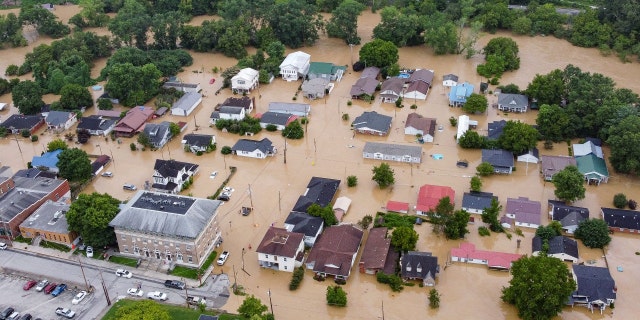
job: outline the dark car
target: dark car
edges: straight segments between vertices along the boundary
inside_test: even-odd
[[[20,319],[21,320],[32,320],[32,318],[33,318],[31,314],[27,313],[23,315],[22,316]]]
[[[173,288],[183,290],[185,287],[185,283],[180,281],[174,280],[166,280],[164,284],[165,286],[169,288]]]
[[[44,288],[43,292],[46,294],[50,294],[57,286],[57,284],[55,283],[50,283]]]
[[[60,284],[51,292],[52,296],[56,297],[57,296],[64,292],[66,290],[67,286],[67,285],[63,283],[61,284]]]
[[[10,307],[8,307],[0,313],[0,319],[4,320],[5,319],[15,311],[14,308]]]
[[[218,200],[225,201],[229,201],[230,199],[229,195],[225,194],[221,194],[217,199]]]
[[[37,284],[38,283],[34,280],[31,280],[27,281],[23,287],[23,290],[29,290]]]

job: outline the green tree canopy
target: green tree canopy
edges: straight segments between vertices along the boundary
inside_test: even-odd
[[[567,167],[554,175],[552,181],[556,189],[554,192],[555,196],[559,199],[567,202],[571,202],[585,198],[584,178],[582,174],[576,166],[567,166]]]
[[[170,320],[171,317],[168,311],[161,305],[157,302],[150,300],[139,300],[129,304],[126,304],[117,310],[115,316],[115,320]]]
[[[59,175],[64,178],[70,181],[84,181],[90,178],[92,174],[92,170],[91,163],[86,152],[82,149],[75,148],[71,149],[64,149],[58,156],[58,161],[57,166],[59,170]]]
[[[458,210],[453,213],[445,224],[444,233],[447,239],[452,239],[452,240],[464,238],[467,233],[469,233],[467,226],[469,222],[470,217],[470,213],[464,210]]]
[[[536,121],[540,134],[544,140],[550,140],[556,142],[562,141],[573,136],[572,127],[570,124],[571,120],[565,109],[561,108],[556,105],[550,105],[544,104],[540,107]]]
[[[391,237],[391,245],[401,252],[406,252],[414,250],[419,237],[418,233],[414,229],[410,227],[400,226],[393,229]]]
[[[438,234],[444,231],[445,227],[451,218],[454,210],[454,205],[449,197],[450,196],[446,196],[441,198],[435,208],[432,209],[427,212],[427,215],[432,226],[433,232]]]
[[[380,11],[381,21],[373,30],[374,38],[392,42],[399,47],[422,44],[425,41],[421,35],[424,30],[424,24],[420,17],[414,13],[404,12],[394,6],[387,6]]]
[[[326,296],[327,304],[334,306],[345,307],[347,304],[347,293],[343,290],[341,286],[336,285],[334,286],[328,286]]]
[[[359,45],[361,40],[357,33],[357,18],[365,8],[364,5],[354,0],[345,0],[333,11],[330,19],[326,26],[327,33],[329,37],[334,37],[344,39],[347,44]]]
[[[613,203],[616,208],[623,209],[627,206],[627,202],[628,203],[626,195],[623,193],[617,193],[619,194],[615,194],[613,198]]]
[[[63,140],[58,138],[51,141],[47,144],[47,152],[55,151],[56,150],[61,149],[59,150],[64,150],[68,149],[68,147],[67,143]]]
[[[296,120],[288,124],[282,132],[282,136],[289,139],[302,139],[304,136],[304,130],[298,120]]]
[[[544,75],[537,74],[527,87],[525,94],[531,98],[537,100],[540,105],[560,105],[562,102],[563,96],[567,90],[564,79],[563,71],[559,69],[555,69],[548,74]]]
[[[477,176],[473,176],[470,181],[470,190],[476,192],[480,192],[482,187],[482,181],[480,177],[476,175]]]
[[[76,84],[68,84],[63,86],[60,92],[61,96],[60,101],[60,108],[67,110],[76,110],[80,109],[84,107],[89,107],[93,106],[93,99],[88,89],[80,85]]]
[[[325,226],[337,225],[338,221],[333,210],[331,206],[322,207],[314,202],[307,210],[307,212],[309,215],[323,218]]]
[[[141,67],[137,67],[130,63],[112,65],[105,88],[112,97],[119,99],[121,104],[128,106],[142,105],[159,92],[160,83],[159,81],[162,74],[154,64],[147,64]]]
[[[629,173],[637,175],[640,171],[640,147],[640,117],[636,115],[630,115],[623,119],[619,123],[612,125],[609,129],[609,137],[607,141],[611,148],[611,155],[609,159],[611,164],[616,171],[623,173]]]
[[[374,181],[378,184],[380,188],[385,188],[395,183],[394,171],[388,164],[383,162],[378,166],[374,166],[372,170],[373,174],[372,179]]]
[[[472,130],[468,130],[459,138],[458,143],[460,147],[465,148],[480,149],[485,148],[486,144],[487,144],[486,137],[482,136],[477,132]]]
[[[250,318],[255,315],[262,316],[268,309],[267,305],[262,304],[261,300],[257,298],[253,295],[249,295],[251,296],[246,297],[243,302],[237,310],[239,314],[246,318]]]
[[[520,59],[518,55],[519,50],[517,44],[513,39],[505,37],[497,37],[490,40],[484,49],[485,57],[487,62],[483,65],[478,65],[478,73],[486,77],[501,76],[503,72],[515,70],[519,69],[520,63]]]
[[[38,84],[29,80],[18,82],[18,84],[12,89],[12,100],[14,104],[19,110],[20,114],[31,115],[36,114],[40,112],[44,102],[42,99],[42,90]]]
[[[609,228],[607,224],[604,220],[598,219],[588,219],[590,220],[585,220],[579,223],[578,227],[575,231],[575,238],[582,240],[584,245],[590,248],[603,248],[611,242],[611,238],[609,234]]]
[[[277,39],[285,45],[294,48],[304,45],[313,45],[319,38],[319,33],[324,29],[324,21],[321,15],[317,11],[316,6],[303,0],[288,0],[277,2],[273,5],[267,7],[266,17],[266,21]]]
[[[528,124],[518,121],[509,120],[506,124],[503,130],[503,134],[498,139],[498,143],[502,149],[508,150],[516,154],[522,154],[534,148],[537,144],[539,133],[535,128]]]
[[[549,225],[547,226],[539,226],[536,230],[535,235],[539,237],[543,240],[544,243],[545,239],[547,241],[557,236],[559,236],[562,234],[553,226]]]
[[[513,263],[511,270],[512,278],[509,282],[509,286],[502,289],[502,301],[515,305],[518,310],[518,316],[525,320],[551,319],[561,312],[569,296],[576,288],[576,284],[566,264],[557,258],[544,256],[532,257],[524,256]]]
[[[467,100],[463,106],[463,110],[468,113],[484,113],[488,107],[488,103],[487,98],[483,95],[472,93]]]
[[[119,42],[131,46],[135,43],[136,47],[143,49],[147,48],[148,31],[152,21],[147,9],[141,2],[134,0],[125,0],[123,5],[114,19],[109,22],[108,27],[109,30]]]
[[[493,174],[494,172],[494,167],[488,162],[482,162],[481,164],[476,167],[477,174],[480,176],[488,176]]]
[[[80,194],[78,198],[72,203],[69,210],[66,215],[69,227],[69,230],[77,232],[82,236],[85,243],[97,247],[108,245],[116,241],[114,230],[108,225],[118,213],[120,201],[105,193],[101,194],[95,192],[91,194]]]
[[[359,52],[360,61],[366,64],[366,66],[375,66],[380,68],[384,68],[398,62],[399,58],[398,49],[392,42],[378,39],[374,39],[374,40],[363,45]]]
[[[482,222],[489,224],[490,229],[495,232],[502,232],[503,230],[502,226],[499,221],[498,217],[502,209],[502,207],[497,198],[493,197],[491,202],[491,206],[484,209],[481,215]]]

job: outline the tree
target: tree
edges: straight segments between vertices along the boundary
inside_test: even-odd
[[[557,236],[559,236],[562,234],[553,226],[549,225],[547,226],[539,226],[536,230],[535,235],[539,237],[544,241],[548,241]]]
[[[322,207],[315,203],[311,204],[307,210],[307,212],[309,215],[323,218],[325,225],[328,226],[334,225],[338,223],[338,221],[333,210],[331,206]]]
[[[110,99],[100,98],[102,99],[98,99],[97,102],[98,109],[103,110],[112,110],[113,108],[113,104]]]
[[[59,170],[59,175],[64,178],[70,181],[84,181],[90,178],[92,174],[92,170],[91,163],[86,152],[82,149],[75,148],[71,149],[64,149],[58,156],[58,161],[57,166]]]
[[[114,243],[116,240],[114,230],[108,225],[118,213],[120,201],[105,193],[102,194],[95,192],[91,194],[80,194],[76,200],[71,205],[66,215],[67,221],[69,226],[69,230],[77,232],[82,236],[85,243],[96,247],[100,247]]]
[[[506,124],[503,130],[503,134],[498,139],[498,143],[502,149],[514,152],[516,154],[522,154],[534,148],[537,144],[539,133],[534,127],[522,122],[509,120]]]
[[[492,175],[494,172],[494,167],[488,162],[482,162],[481,164],[476,167],[477,174],[482,177]]]
[[[353,187],[357,186],[358,180],[357,176],[353,175],[351,175],[347,177],[347,183],[348,187]]]
[[[433,49],[436,55],[453,54],[458,53],[459,41],[458,36],[458,29],[453,21],[448,21],[446,17],[443,16],[439,19],[434,19],[429,22],[424,33],[424,40],[427,45]]]
[[[494,197],[491,202],[491,206],[484,209],[481,215],[482,222],[489,224],[489,228],[494,232],[502,232],[503,228],[498,219],[498,217],[502,209],[502,207],[498,200]]]
[[[124,305],[116,311],[115,318],[117,320],[170,320],[171,317],[167,309],[157,302],[150,300],[138,300]]]
[[[485,57],[487,63],[483,65],[478,65],[478,73],[486,77],[501,76],[504,71],[510,71],[519,69],[520,63],[520,59],[517,54],[519,50],[517,44],[513,39],[505,37],[497,37],[490,40],[484,49]]]
[[[467,100],[463,106],[463,110],[468,113],[484,113],[488,107],[488,103],[487,98],[483,95],[472,93]]]
[[[374,181],[378,184],[381,189],[383,189],[395,183],[394,170],[390,168],[389,164],[383,162],[378,167],[374,166],[372,170],[373,174],[372,179]]]
[[[449,197],[445,196],[446,197],[441,198],[435,208],[428,211],[427,215],[431,224],[432,224],[433,232],[438,233],[443,232],[453,213],[454,209],[454,205]]]
[[[344,307],[347,305],[347,293],[343,290],[341,286],[335,285],[337,286],[328,286],[326,296],[327,304],[335,306]]]
[[[374,40],[363,45],[359,52],[360,61],[365,63],[368,66],[375,66],[380,68],[384,68],[398,62],[399,58],[398,49],[392,42],[378,39],[374,39]]]
[[[561,312],[566,303],[567,299],[576,288],[576,284],[566,264],[557,258],[545,256],[530,257],[524,256],[512,264],[511,271],[512,277],[508,287],[503,287],[501,299],[505,302],[515,305],[518,310],[519,317],[526,320],[551,319]]]
[[[229,146],[223,146],[221,149],[221,154],[226,155],[231,154],[232,152],[232,148]]]
[[[138,48],[143,49],[147,47],[147,39],[148,31],[152,21],[153,21],[147,12],[147,8],[142,3],[135,0],[125,0],[123,6],[117,12],[119,13],[108,23],[108,29],[114,36],[118,42],[131,46],[135,43]]]
[[[319,32],[323,30],[324,26],[323,18],[317,11],[316,6],[309,3],[303,0],[290,0],[288,1],[276,2],[275,4],[266,6],[267,10],[265,19],[277,39],[283,44],[290,47],[295,48],[305,45],[312,45],[319,39]]]
[[[13,104],[19,109],[20,114],[31,115],[36,114],[40,112],[44,102],[42,99],[42,91],[39,85],[35,82],[29,80],[18,82],[18,84],[11,90]]]
[[[373,222],[373,217],[370,215],[366,215],[356,223],[364,230],[368,229],[369,225]]]
[[[415,249],[415,246],[418,240],[419,236],[417,232],[413,228],[404,226],[400,226],[393,229],[391,237],[391,245],[397,249],[402,252],[407,252]]]
[[[287,125],[282,132],[283,137],[290,139],[302,139],[304,136],[304,130],[298,120],[295,120]]]
[[[615,195],[614,194],[613,203],[616,208],[623,209],[626,207],[628,202],[627,199],[626,195],[622,193],[619,193]]]
[[[104,89],[113,97],[119,99],[122,105],[129,106],[141,105],[157,94],[160,86],[159,80],[162,75],[161,71],[157,68],[155,64],[146,64],[140,67],[135,66],[130,63],[112,65],[108,74],[108,81]]]
[[[532,32],[536,34],[552,35],[556,33],[556,31],[562,27],[562,25],[566,19],[562,14],[557,13],[554,4],[547,3],[542,5],[529,7],[527,17],[531,19],[532,25]]]
[[[482,136],[475,131],[467,130],[458,140],[458,144],[463,148],[481,149],[485,147],[487,142],[486,137]]]
[[[397,7],[393,6],[387,6],[380,11],[381,21],[373,30],[373,38],[392,42],[399,47],[418,45],[423,43],[424,39],[421,35],[424,30],[424,24],[419,16],[413,13],[406,13],[402,11]]]
[[[149,135],[145,132],[140,132],[137,139],[137,142],[141,145],[146,148],[151,148],[152,146],[152,144]]]
[[[439,308],[440,302],[440,296],[438,291],[436,291],[438,290],[434,288],[429,291],[429,304],[430,308],[435,309]]]
[[[548,104],[549,105],[560,105],[567,90],[568,89],[565,83],[563,71],[559,69],[555,69],[546,75],[541,75],[537,74],[529,84],[524,93],[531,98],[537,100],[540,105]]]
[[[246,318],[250,318],[255,315],[262,316],[268,309],[267,305],[262,304],[261,300],[257,298],[253,295],[249,295],[251,296],[245,298],[242,304],[237,309],[238,313]]]
[[[332,16],[326,26],[327,33],[329,37],[334,37],[344,39],[347,44],[359,45],[361,40],[357,33],[357,23],[358,17],[365,7],[364,5],[354,0],[345,0],[332,12]]]
[[[180,126],[177,124],[172,122],[169,126],[170,136],[172,137],[176,137],[180,134],[181,130]]]
[[[611,238],[609,234],[609,228],[607,224],[604,220],[598,219],[588,219],[590,220],[585,220],[579,223],[578,227],[575,231],[575,235],[576,239],[581,239],[584,245],[590,248],[603,248],[611,242]]]
[[[78,84],[65,84],[60,91],[61,96],[60,101],[60,108],[67,110],[75,110],[80,109],[84,107],[89,107],[93,106],[93,99],[88,89]]]
[[[68,145],[67,144],[64,140],[60,139],[54,139],[47,144],[47,152],[51,152],[57,150],[64,150],[68,149]]]
[[[544,140],[550,140],[556,142],[562,141],[573,136],[571,122],[570,118],[565,109],[561,108],[556,105],[551,105],[543,104],[540,108],[537,116],[536,123],[538,127],[537,129]]]
[[[482,187],[482,181],[480,177],[476,175],[477,176],[473,176],[470,181],[470,190],[476,192],[480,192]]]
[[[465,210],[456,210],[449,218],[445,224],[444,229],[445,238],[453,240],[464,238],[467,233],[469,233],[467,228],[469,221],[470,217],[470,213]]]
[[[616,171],[623,173],[630,173],[636,175],[640,173],[640,148],[637,147],[640,145],[640,116],[630,115],[623,119],[618,123],[611,126],[609,130],[609,137],[607,141],[611,148],[611,154],[609,159],[611,164]]]
[[[571,202],[585,198],[585,194],[584,179],[583,175],[576,166],[567,166],[552,177],[552,182],[556,188],[554,192],[555,196],[559,199],[567,202]]]

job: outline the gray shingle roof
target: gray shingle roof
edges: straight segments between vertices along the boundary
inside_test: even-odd
[[[490,123],[488,123],[488,133],[487,138],[491,140],[497,140],[503,133],[504,127],[506,126],[507,122],[506,120],[501,120],[499,121],[494,121]]]
[[[184,169],[185,171],[190,172],[188,171],[194,172],[198,169],[199,165],[190,163],[177,161],[173,160],[168,160],[156,159],[154,169],[155,170],[164,177],[177,177],[179,172]]]
[[[297,212],[291,212],[287,217],[284,223],[289,224],[294,226],[292,232],[302,233],[306,236],[313,237],[317,235],[319,229],[323,227],[324,222],[323,218],[311,216],[309,214]]]
[[[365,128],[369,128],[380,132],[387,133],[391,126],[392,117],[380,114],[374,111],[365,111],[362,115],[356,117],[352,123],[352,126],[356,129]]]
[[[260,118],[261,123],[277,125],[286,126],[290,118],[296,116],[290,115],[292,114],[273,112],[264,112]]]
[[[179,109],[186,110],[188,111],[197,101],[202,99],[202,95],[200,93],[192,92],[187,92],[177,101],[176,101],[172,107],[172,109]]]
[[[609,299],[616,299],[616,295],[617,288],[608,268],[583,265],[573,264],[573,271],[577,280],[577,289],[572,295],[584,296],[588,297],[588,301],[595,301],[600,300],[605,302]]]
[[[0,124],[0,126],[8,129],[13,130],[31,129],[43,120],[42,116],[36,115],[24,115],[14,114],[10,116],[10,117]]]
[[[245,139],[241,139],[236,142],[232,148],[234,152],[239,150],[242,151],[252,152],[259,149],[262,153],[266,154],[272,152],[274,148],[272,142],[268,138],[264,138],[258,141],[256,140]]]
[[[488,162],[495,167],[514,167],[514,158],[513,153],[505,150],[499,149],[482,149],[482,162]]]
[[[156,147],[160,147],[162,140],[166,137],[170,138],[170,122],[164,121],[158,124],[151,123],[147,123],[144,128],[144,133],[149,137],[149,141]]]
[[[341,181],[340,180],[318,177],[312,177],[308,184],[304,194],[300,196],[293,208],[292,211],[297,212],[306,212],[309,207],[313,204],[317,204],[323,207],[329,205],[335,196]]]
[[[463,196],[462,203],[462,208],[468,208],[480,210],[491,207],[492,198],[493,199],[498,197],[493,197],[493,193],[485,192],[465,192]]]
[[[455,82],[459,81],[458,80],[458,76],[453,74],[447,74],[443,76],[443,81],[450,80],[454,81]]]
[[[221,201],[166,194],[140,190],[132,198],[109,224],[113,228],[128,230],[136,232],[155,234],[171,237],[183,237],[193,239],[197,238],[204,230],[211,220],[215,218],[217,214],[217,210],[221,203]],[[177,203],[179,204],[183,199],[189,206],[184,208],[184,214],[169,212],[170,207]],[[148,201],[144,201],[144,205],[137,202],[143,197],[154,201],[161,200],[159,203],[152,203]]]
[[[102,119],[98,117],[91,116],[89,117],[82,117],[77,127],[78,130],[83,129],[95,131],[100,130],[105,130],[113,126],[115,126],[116,120],[106,119]]]
[[[70,116],[71,112],[59,111],[55,111],[55,110],[49,112],[45,120],[49,125],[54,126],[62,125],[62,124],[66,123]]]
[[[526,96],[519,94],[501,93],[498,97],[498,104],[512,108],[522,109],[526,109],[528,106],[528,99]]]
[[[552,210],[552,214],[553,220],[558,221],[564,226],[576,226],[582,221],[589,219],[589,209],[581,207],[577,207],[566,205],[563,201],[549,200],[547,202],[553,206]]]
[[[185,134],[182,139],[185,144],[192,146],[202,147],[206,147],[210,144],[212,143],[214,135],[198,134]]]
[[[384,143],[372,142],[366,142],[362,152],[367,153],[380,153],[386,155],[394,155],[400,157],[404,156],[409,155],[413,157],[421,158],[422,154],[422,149],[420,146],[412,145],[405,145]]]
[[[635,230],[640,230],[640,213],[636,211],[630,210],[619,209],[611,208],[601,208],[603,218],[607,223],[609,227],[621,228]]]
[[[402,255],[401,262],[401,272],[403,278],[416,278],[423,279],[429,275],[435,279],[436,275],[439,271],[437,257],[433,256],[430,252],[424,252],[410,251]],[[411,267],[410,271],[407,270],[407,266]],[[419,267],[421,270],[417,271]]]
[[[579,258],[578,247],[577,243],[575,240],[562,236],[557,236],[552,238],[548,242],[549,248],[547,253],[550,255],[563,253],[568,255],[577,259]],[[542,251],[543,241],[539,236],[535,236],[532,240],[532,252]]]

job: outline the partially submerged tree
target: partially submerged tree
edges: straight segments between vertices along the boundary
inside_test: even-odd
[[[253,295],[246,297],[246,298],[237,310],[239,314],[246,318],[250,318],[256,315],[262,317],[268,309],[267,305],[262,304],[261,300],[257,298]]]
[[[554,194],[559,199],[568,202],[572,202],[576,200],[583,199],[585,196],[584,178],[582,174],[576,166],[567,166],[553,176],[552,181],[556,189],[555,188]]]
[[[335,306],[344,307],[347,305],[347,293],[343,290],[341,286],[335,285],[336,286],[331,286],[327,287],[327,291],[326,296],[327,304]]]
[[[580,223],[575,231],[575,235],[576,239],[582,240],[583,244],[588,247],[593,248],[603,248],[611,242],[611,237],[610,237],[608,224],[604,220],[598,219],[588,219],[590,220],[585,220]]]
[[[500,232],[504,231],[503,228],[498,219],[498,217],[502,209],[502,207],[497,198],[493,198],[491,202],[491,206],[484,209],[481,216],[483,222],[489,224],[489,228],[495,232]]]
[[[398,62],[399,58],[398,49],[392,42],[378,39],[374,39],[374,40],[363,45],[359,52],[360,61],[365,63],[368,66],[374,66],[380,68],[384,68]]]
[[[373,174],[372,180],[378,184],[381,189],[385,188],[395,183],[394,170],[390,168],[389,164],[383,162],[379,166],[375,166],[372,170]]]
[[[91,162],[88,157],[88,154],[83,150],[76,148],[71,149],[64,149],[58,156],[58,161],[57,166],[59,170],[59,175],[70,181],[83,181],[90,178],[92,174]]]
[[[418,240],[419,236],[416,231],[412,228],[404,226],[394,228],[391,237],[391,245],[398,249],[399,251],[403,252],[407,252],[415,249],[415,246]]]

